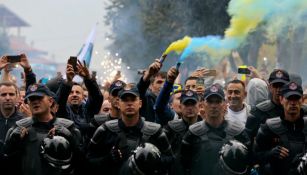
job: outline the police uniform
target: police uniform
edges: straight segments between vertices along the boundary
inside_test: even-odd
[[[55,127],[62,127],[67,129],[70,135],[67,138],[73,146],[75,153],[78,148],[80,140],[80,133],[74,126],[73,122],[69,120],[60,118],[54,118],[48,122],[41,122],[35,117],[30,117],[17,121],[15,126],[9,129],[6,139],[5,146],[5,152],[10,162],[14,162],[12,169],[13,170],[12,174],[33,175],[43,175],[50,174],[45,167],[47,167],[45,163],[42,161],[40,153],[40,147],[43,139],[47,137],[50,130]],[[29,87],[26,93],[25,100],[31,96],[39,96],[50,95],[49,89],[45,85],[39,84],[34,84]],[[23,139],[16,139],[16,133],[19,133],[20,128],[27,128],[28,132]],[[59,172],[55,172],[51,175],[60,174]],[[66,135],[68,132],[62,133],[56,133]],[[17,134],[17,138],[21,137]]]
[[[234,121],[224,120],[222,124],[219,127],[215,128],[211,126],[205,121],[201,121],[194,124],[189,127],[189,131],[184,136],[182,141],[181,156],[181,161],[184,168],[185,173],[194,175],[201,174],[205,174],[209,175],[216,174],[216,168],[218,163],[219,157],[219,152],[223,145],[230,140],[236,139],[244,144],[249,145],[250,141],[248,136],[244,130],[244,126],[240,122]],[[216,95],[223,99],[224,97],[224,93],[220,86],[214,85],[206,89],[204,94],[205,98],[207,98],[212,95]]]
[[[168,122],[168,123],[164,128],[164,130],[168,138],[171,145],[176,158],[174,163],[171,169],[170,174],[182,174],[183,172],[179,159],[182,139],[185,133],[188,131],[189,125],[184,119],[176,119]],[[180,102],[181,104],[185,104],[187,102],[192,101],[196,103],[200,100],[196,92],[189,90],[181,92]],[[197,116],[197,121],[202,121],[201,117]]]
[[[89,144],[89,147],[87,157],[91,165],[91,174],[100,174],[102,171],[106,174],[120,174],[121,169],[134,150],[142,143],[148,142],[154,144],[162,153],[162,157],[165,161],[165,166],[168,166],[167,162],[171,162],[173,157],[170,145],[167,138],[160,125],[155,123],[145,121],[144,118],[140,117],[137,124],[135,126],[127,127],[121,119],[119,119],[108,121],[98,127]],[[132,88],[132,90],[122,90],[119,94],[130,93],[139,95],[137,88]],[[115,149],[121,151],[120,158],[116,159],[114,158],[111,152]]]
[[[304,117],[304,113],[302,109],[301,110],[299,119],[293,122],[288,121],[284,119],[284,113],[278,117],[267,120],[265,124],[261,126],[258,132],[256,139],[256,147],[255,149],[257,157],[261,158],[261,163],[267,163],[264,169],[264,173],[270,173],[278,175],[288,174],[290,170],[292,165],[292,161],[300,154],[304,153],[306,149],[307,141],[307,118]],[[293,82],[291,82],[283,86],[281,90],[285,99],[292,95],[302,96],[303,92],[301,87]],[[289,150],[289,156],[283,159],[280,159],[273,155],[273,149],[279,146],[282,146]]]
[[[259,128],[261,124],[264,124],[267,119],[273,118],[282,115],[283,111],[283,107],[280,105],[275,104],[271,99],[264,101],[251,108],[250,114],[247,119],[246,126],[246,130],[250,136],[252,141],[256,135]],[[290,82],[289,75],[286,71],[277,69],[278,70],[275,70],[270,74],[269,81],[270,84],[279,83],[286,83]]]

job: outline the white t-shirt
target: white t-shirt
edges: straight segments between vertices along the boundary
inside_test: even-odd
[[[242,110],[237,112],[233,111],[228,107],[227,108],[227,112],[226,119],[236,121],[240,121],[244,126],[246,122],[248,116],[247,116],[248,114],[246,105],[244,105],[244,108]]]

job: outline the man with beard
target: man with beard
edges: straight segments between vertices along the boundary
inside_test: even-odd
[[[305,152],[307,137],[307,118],[304,118],[304,113],[302,109],[302,101],[303,92],[302,87],[294,82],[290,82],[285,85],[281,88],[281,94],[280,101],[283,107],[284,111],[280,116],[267,120],[265,124],[261,126],[256,137],[256,146],[255,150],[257,155],[260,159],[263,164],[267,164],[264,174],[283,175],[291,174],[289,172],[292,166],[291,162],[295,162],[295,158],[300,154],[302,154]],[[295,170],[298,165],[294,165]]]
[[[214,84],[207,88],[204,93],[204,98],[205,120],[196,123],[189,127],[188,131],[185,135],[182,140],[181,151],[181,161],[184,168],[185,174],[189,174],[193,175],[198,174],[205,174],[209,175],[216,174],[218,170],[216,168],[218,163],[219,157],[219,152],[223,145],[230,140],[235,139],[250,147],[250,141],[248,136],[244,130],[244,125],[237,121],[225,120],[225,112],[226,106],[224,93],[222,88],[218,84]]]
[[[103,97],[96,81],[91,78],[89,71],[85,64],[82,65],[79,61],[77,65],[77,70],[75,70],[71,64],[67,63],[66,74],[67,80],[62,82],[59,89],[57,93],[59,107],[58,111],[56,115],[58,117],[68,118],[74,122],[76,126],[81,132],[83,140],[84,143],[87,137],[87,133],[90,129],[90,122],[94,115],[99,113],[103,99]],[[81,85],[73,82],[73,77],[77,74],[82,77],[85,85],[89,93],[88,98],[84,104],[84,91]]]
[[[245,85],[242,81],[238,80],[233,80],[229,82],[226,87],[226,94],[228,103],[227,112],[226,118],[230,120],[234,120],[239,121],[244,125],[245,125],[247,118],[250,112],[250,106],[243,102],[246,96]]]

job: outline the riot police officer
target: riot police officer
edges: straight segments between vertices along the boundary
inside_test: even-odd
[[[225,98],[223,90],[220,85],[214,84],[205,90],[204,95],[205,120],[196,123],[190,126],[188,131],[183,138],[182,142],[181,157],[182,165],[184,168],[186,174],[206,174],[210,175],[213,174],[217,174],[215,167],[217,166],[219,157],[219,152],[224,143],[230,140],[235,139],[249,146],[250,142],[248,135],[244,132],[244,126],[240,123],[236,121],[229,121],[224,119],[225,115],[226,107]]]
[[[108,100],[110,101],[111,105],[111,112],[108,114],[97,114],[93,116],[95,117],[91,120],[90,125],[90,127],[95,129],[94,131],[102,124],[109,120],[118,119],[120,116],[120,112],[118,104],[119,99],[118,94],[119,91],[123,89],[126,85],[126,83],[120,80],[115,80],[111,85],[109,91],[109,95]]]
[[[246,122],[246,130],[250,136],[252,142],[256,135],[261,123],[262,125],[266,120],[272,118],[279,116],[283,113],[283,109],[279,99],[280,95],[280,89],[282,86],[290,81],[289,76],[289,75],[285,70],[277,69],[271,73],[268,82],[269,80],[269,90],[271,95],[271,99],[265,101],[260,103],[253,107],[252,108]]]
[[[169,121],[167,125],[165,127],[165,132],[169,140],[176,158],[175,162],[170,173],[173,174],[178,174],[183,173],[181,167],[179,160],[181,145],[182,138],[184,135],[188,130],[189,126],[201,120],[201,116],[198,116],[199,110],[199,98],[198,94],[194,91],[190,90],[185,90],[187,91],[182,91],[180,99],[180,108],[182,112],[182,118]]]
[[[265,174],[271,173],[275,175],[279,175],[288,174],[291,166],[291,162],[295,159],[297,155],[304,153],[306,147],[307,135],[307,118],[304,118],[304,113],[301,107],[303,99],[302,101],[303,92],[302,87],[294,82],[290,82],[285,85],[281,88],[281,94],[280,101],[283,107],[284,111],[279,117],[268,119],[265,124],[261,126],[256,137],[256,147],[255,149],[257,157],[261,157],[261,162],[268,164],[263,169]]]
[[[5,144],[5,151],[9,161],[14,162],[11,166],[13,171],[12,174],[33,175],[42,175],[47,174],[46,169],[44,169],[44,163],[39,152],[42,141],[49,135],[58,135],[66,138],[72,146],[74,153],[74,160],[77,156],[80,159],[79,153],[80,133],[74,126],[73,122],[69,120],[60,118],[56,118],[52,115],[50,107],[52,106],[54,100],[51,96],[50,90],[44,84],[34,84],[29,86],[25,98],[29,104],[32,115],[32,117],[27,118],[17,121],[15,126],[8,131]],[[57,171],[53,174],[59,174]],[[77,167],[76,163],[74,167]]]
[[[121,119],[108,121],[99,127],[98,127],[89,144],[87,157],[91,165],[91,174],[100,174],[102,171],[106,174],[120,174],[120,170],[136,148],[141,144],[147,142],[154,144],[161,152],[162,166],[168,166],[173,161],[173,157],[170,145],[167,138],[160,125],[146,121],[139,115],[139,111],[142,105],[139,95],[139,90],[135,87],[127,87],[119,92],[119,107],[121,111]]]

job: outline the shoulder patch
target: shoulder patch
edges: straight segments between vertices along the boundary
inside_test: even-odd
[[[232,138],[233,137],[239,135],[244,129],[245,128],[243,124],[237,121],[229,120],[225,120],[227,121],[227,125],[225,129],[227,135]]]
[[[31,126],[33,123],[33,119],[30,117],[29,117],[16,121],[16,125],[22,127],[26,127],[26,128]]]
[[[94,115],[94,119],[95,121],[98,125],[99,126],[107,121],[108,121],[109,118],[108,115],[102,114],[96,114],[98,115]]]
[[[189,131],[193,134],[199,136],[204,135],[209,130],[205,124],[205,122],[204,121],[200,121],[196,123],[195,123],[189,127]]]
[[[108,129],[112,132],[116,132],[116,133],[120,131],[120,128],[118,124],[118,120],[116,119],[117,120],[112,120],[105,122],[105,125],[107,128]]]
[[[282,125],[281,123],[281,119],[279,117],[275,117],[275,118],[268,119],[266,122],[266,124],[272,132],[273,132],[278,135],[282,134],[287,131],[287,128]]]
[[[142,129],[141,130],[143,134],[152,136],[153,135],[157,133],[161,127],[161,125],[156,123],[145,121],[144,120],[144,125]]]
[[[264,101],[256,105],[256,108],[260,110],[261,111],[265,112],[270,110],[274,108],[274,104],[270,101],[272,100],[268,100]]]
[[[174,119],[176,120],[172,120],[168,122],[169,127],[174,131],[177,132],[182,132],[186,130],[187,128],[183,121],[181,120],[183,119]]]
[[[73,124],[74,126],[74,122],[70,120],[63,118],[56,118],[55,123],[54,121],[54,125],[60,125],[66,127],[64,128],[68,128],[72,126]]]

